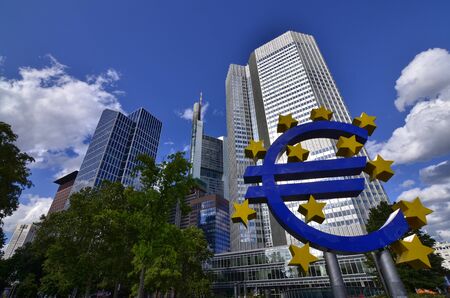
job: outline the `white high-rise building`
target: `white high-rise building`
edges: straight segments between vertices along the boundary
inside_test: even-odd
[[[32,224],[19,224],[16,228],[10,241],[5,251],[4,258],[7,259],[11,257],[15,252],[17,249],[21,247],[27,243],[32,242],[35,236],[37,229],[36,225]]]
[[[230,65],[226,81],[227,138],[228,186],[228,192],[230,203],[230,210],[233,210],[233,202],[243,203],[242,202],[249,185],[244,184],[243,175],[247,166],[254,165],[254,162],[244,156],[244,150],[251,139],[259,139],[255,108],[255,102],[253,96],[249,66]],[[250,221],[247,229],[242,225],[232,224],[230,228],[230,244],[232,251],[245,250],[268,247],[275,245],[281,245],[286,243],[285,236],[282,229],[270,214],[267,206],[258,204],[251,207],[257,211],[257,217],[255,221]],[[275,244],[272,236],[273,234],[281,236],[275,239]]]
[[[450,243],[448,242],[436,242],[433,248],[435,249],[435,253],[439,255],[443,258],[442,266],[450,270]]]
[[[242,177],[246,166],[253,163],[244,157],[244,149],[248,144],[250,139],[263,140],[266,148],[280,135],[277,131],[278,115],[291,114],[301,124],[310,121],[311,110],[322,105],[334,112],[332,120],[351,123],[352,120],[327,66],[312,35],[289,31],[258,48],[252,53],[246,66],[230,65],[226,81],[227,95],[227,125],[230,168],[229,172],[230,190],[230,201],[243,201],[248,186],[244,185]],[[383,201],[387,201],[387,197],[381,185],[377,180],[370,182],[365,174],[360,175],[366,179],[365,189],[357,198],[346,198],[327,200],[325,210],[326,219],[321,225],[312,223],[317,229],[339,235],[357,235],[365,233],[365,222],[368,217],[368,210]],[[232,250],[243,250],[242,243],[253,237],[267,246],[292,243],[296,244],[297,240],[287,234],[285,240],[280,234],[280,228],[268,212],[267,205],[263,204],[257,212],[263,212],[254,223],[256,229],[245,231],[238,224],[231,227],[231,238]],[[336,158],[336,141],[327,139],[316,139],[302,142],[302,146],[310,151],[308,160],[315,160]],[[299,202],[288,202],[288,206],[299,218],[303,217],[297,210]],[[282,163],[287,161],[283,156],[278,162]],[[359,155],[367,155],[363,149]]]

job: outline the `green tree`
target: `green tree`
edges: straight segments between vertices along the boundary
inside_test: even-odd
[[[119,285],[126,286],[128,282],[128,273],[131,269],[131,246],[133,242],[133,231],[128,230],[127,219],[129,209],[127,205],[126,190],[120,183],[112,183],[105,181],[99,188],[87,188],[71,196],[70,206],[67,211],[55,213],[43,222],[38,234],[36,243],[46,251],[46,259],[44,263],[44,274],[41,290],[47,294],[57,295],[65,295],[82,292],[86,296],[98,289],[109,289],[114,293],[114,297],[118,297]]]
[[[2,223],[3,218],[12,214],[18,207],[19,201],[18,201],[23,189],[33,186],[31,182],[28,178],[30,174],[27,164],[34,161],[34,159],[25,153],[21,152],[15,144],[18,136],[13,133],[10,125],[0,121],[0,248],[2,248],[4,244],[4,236],[2,228],[3,222]]]
[[[424,269],[416,270],[405,264],[401,264],[397,265],[398,272],[407,290],[414,293],[416,288],[434,289],[443,285],[445,275],[448,274],[448,270],[443,267],[442,266],[443,259],[437,254],[430,254],[429,258],[432,269]],[[366,227],[368,232],[372,232],[377,230],[385,223],[389,216],[393,211],[392,206],[385,202],[381,202],[377,207],[370,209],[368,221]],[[426,233],[421,230],[412,230],[406,235],[417,234],[423,244],[430,247],[433,247],[436,241]],[[374,267],[373,262],[369,260],[368,265]],[[395,260],[397,256],[389,249]]]
[[[142,186],[140,190],[105,181],[98,187],[84,189],[71,196],[68,210],[55,213],[41,219],[35,241],[16,253],[10,260],[0,262],[0,277],[5,276],[6,284],[17,283],[16,291],[20,291],[21,297],[35,297],[39,293],[44,295],[88,297],[92,293],[102,289],[113,292],[113,297],[126,297],[133,286],[136,293],[165,293],[177,291],[183,297],[206,296],[209,290],[209,280],[202,270],[202,263],[211,256],[202,231],[196,228],[181,230],[168,222],[170,214],[176,206],[180,206],[183,212],[188,210],[184,200],[185,195],[197,184],[188,174],[190,166],[181,153],[177,153],[168,157],[167,161],[157,164],[148,156],[140,156],[139,175]]]
[[[214,255],[209,248],[203,232],[202,230],[195,227],[191,227],[181,231],[181,236],[177,247],[178,251],[178,263],[180,267],[180,281],[176,284],[175,289],[177,293],[182,293],[181,297],[204,297],[210,295],[210,286],[211,282],[210,277],[205,274],[202,265]]]
[[[42,256],[31,243],[27,243],[27,244],[17,249],[12,257],[2,261],[4,269],[0,279],[4,281],[0,290],[2,290],[8,286],[10,287],[14,284],[16,284],[14,293],[15,292],[18,297],[37,297],[38,289],[40,283],[39,280],[43,275],[42,266],[44,260]]]
[[[140,175],[142,186],[141,190],[130,193],[130,204],[134,207],[130,221],[138,231],[138,239],[133,248],[134,257],[133,261],[134,271],[139,277],[139,282],[135,289],[139,298],[144,297],[145,290],[155,292],[170,290],[168,285],[174,283],[170,281],[179,274],[177,270],[173,268],[176,251],[173,247],[173,229],[168,222],[170,213],[178,204],[184,212],[186,208],[184,198],[195,185],[195,180],[188,176],[190,165],[180,152],[168,156],[168,160],[158,164],[149,156],[139,156],[140,165],[137,169]]]

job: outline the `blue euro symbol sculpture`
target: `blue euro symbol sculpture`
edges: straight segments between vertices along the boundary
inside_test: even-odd
[[[365,235],[353,236],[340,236],[323,232],[308,225],[293,214],[286,205],[285,201],[307,200],[311,194],[317,199],[326,199],[356,197],[364,190],[364,178],[356,178],[285,184],[279,185],[275,182],[283,181],[360,175],[366,164],[366,157],[356,157],[282,164],[276,164],[277,159],[286,151],[287,145],[294,145],[302,141],[317,138],[339,139],[340,136],[349,137],[354,135],[359,143],[363,144],[367,141],[368,133],[365,129],[346,123],[330,121],[315,121],[291,128],[282,134],[269,148],[261,166],[248,166],[244,175],[244,183],[258,183],[262,182],[262,186],[250,186],[247,191],[246,196],[250,203],[266,203],[277,221],[285,230],[297,239],[304,243],[309,242],[312,247],[324,251],[328,251],[340,254],[350,254],[365,253],[383,248],[397,241],[409,230],[409,226],[400,208],[392,213],[388,220],[379,230]]]

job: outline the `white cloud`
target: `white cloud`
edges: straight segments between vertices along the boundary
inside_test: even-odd
[[[13,130],[18,136],[18,146],[36,158],[35,167],[50,168],[58,172],[57,176],[61,175],[78,168],[87,149],[86,141],[94,131],[102,111],[107,108],[121,111],[121,107],[116,96],[108,90],[120,77],[118,73],[111,69],[100,75],[91,75],[84,81],[76,78],[67,73],[67,67],[61,64],[50,55],[50,64],[43,68],[23,67],[19,69],[20,79],[10,79],[0,76],[0,119],[12,125]]]
[[[398,200],[403,199],[409,201],[417,197],[419,197],[425,206],[433,210],[434,212],[427,216],[428,225],[424,227],[431,235],[439,235],[449,241],[450,241],[450,223],[447,218],[450,218],[450,181],[436,180],[437,183],[431,185],[423,188],[418,187],[404,191],[399,195]],[[421,177],[423,177],[423,173],[432,172],[441,166],[441,164],[431,166],[421,170]]]
[[[438,164],[429,166],[425,168],[420,170],[420,177],[423,182],[427,184],[441,184],[450,183],[450,163],[449,161],[445,161]]]
[[[364,148],[365,148],[368,154],[371,159],[375,158],[375,157],[379,151],[383,148],[383,144],[381,143],[377,143],[376,141],[372,140],[368,140],[365,144]]]
[[[193,109],[191,108],[187,108],[182,112],[176,111],[176,114],[181,118],[190,121],[192,121],[193,115]],[[209,104],[207,101],[201,108],[201,119],[204,120],[206,112],[209,106]]]
[[[168,141],[164,142],[164,145],[174,145],[174,142],[172,141]]]
[[[407,106],[411,106],[424,99],[436,97],[439,93],[450,85],[450,54],[446,49],[435,48],[419,53],[408,66],[403,69],[401,75],[397,81],[395,88],[396,88],[398,97],[395,101],[396,108],[400,111],[404,111]]]
[[[10,216],[5,218],[3,227],[4,231],[12,233],[15,229],[18,224],[27,224],[39,221],[40,215],[46,215],[52,203],[53,199],[49,197],[41,197],[34,195],[25,195],[21,197],[24,199],[22,203],[20,203],[19,208]]]
[[[405,180],[403,183],[400,184],[401,187],[406,188],[413,186],[415,183],[415,181],[410,179]]]
[[[1,66],[5,63],[6,57],[0,55],[0,66]]]
[[[178,115],[183,119],[188,120],[192,120],[193,116],[193,109],[191,108],[187,108],[182,112],[177,112]]]
[[[225,114],[223,110],[215,109],[213,111],[213,115],[218,116],[224,116]]]
[[[385,158],[392,159],[398,164],[429,160],[436,157],[445,155],[450,152],[450,138],[444,137],[448,135],[448,127],[450,127],[450,55],[445,49],[433,49],[421,53],[404,69],[396,84],[396,88],[398,96],[395,102],[398,109],[402,111],[409,106],[414,106],[406,117],[404,126],[395,129],[391,137],[385,142],[371,144],[373,149]]]
[[[188,153],[189,153],[190,149],[190,145],[184,145],[182,151]]]
[[[439,99],[417,103],[405,119],[405,125],[395,130],[387,142],[381,143],[381,149],[379,152],[384,158],[392,159],[399,164],[429,160],[435,157],[442,156],[450,152],[450,138],[446,137],[449,133],[450,121],[450,94],[444,99]]]

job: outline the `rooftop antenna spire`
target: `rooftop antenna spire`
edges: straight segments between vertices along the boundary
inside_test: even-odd
[[[199,105],[198,120],[201,120],[201,115],[202,99],[202,90],[200,93]]]

